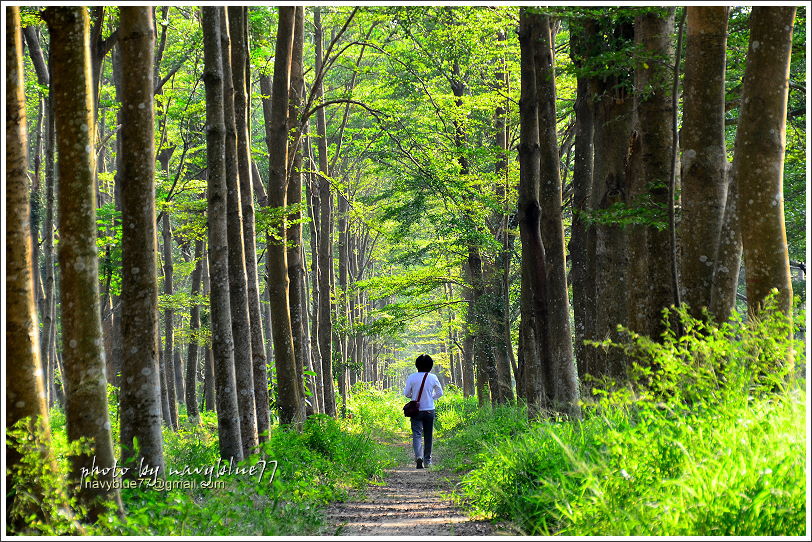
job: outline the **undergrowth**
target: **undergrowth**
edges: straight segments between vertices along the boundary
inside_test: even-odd
[[[254,463],[257,474],[206,475],[204,468],[215,467],[215,472],[228,464],[219,460],[216,414],[203,411],[199,426],[182,422],[178,431],[164,430],[164,458],[166,465],[166,484],[121,489],[125,517],[111,513],[84,527],[84,535],[196,535],[305,535],[318,533],[325,523],[323,509],[327,504],[345,499],[351,489],[362,489],[370,479],[381,478],[384,469],[393,463],[392,451],[377,440],[385,428],[376,417],[383,407],[366,405],[380,402],[376,394],[359,392],[353,403],[357,410],[351,419],[337,420],[324,415],[311,416],[300,431],[285,427],[273,426],[259,453],[238,465],[247,468]],[[68,446],[66,437],[64,412],[57,408],[51,411],[53,446],[62,473],[67,472]],[[52,514],[46,523],[38,522],[32,517],[26,530],[17,534],[74,534],[76,523],[69,517]],[[55,488],[62,483],[59,473],[53,473],[49,484]],[[115,407],[111,400],[111,419],[117,427]],[[177,473],[185,469],[200,469],[201,474]],[[19,476],[15,485],[21,488],[28,482]],[[31,461],[37,461],[33,448],[28,455]],[[261,479],[258,473],[263,461],[265,467]],[[27,472],[40,472],[28,464]],[[72,519],[82,520],[81,512]],[[74,500],[71,508],[78,509]]]
[[[444,403],[446,465],[466,471],[455,496],[481,516],[513,523],[520,532],[532,535],[716,536],[804,535],[806,526],[806,383],[794,377],[793,364],[805,364],[804,346],[790,338],[790,325],[778,312],[768,311],[755,321],[734,320],[716,328],[692,319],[683,311],[676,312],[685,332],[681,337],[669,330],[659,343],[627,332],[628,342],[601,346],[623,349],[631,362],[627,385],[605,383],[591,400],[582,401],[583,417],[579,420],[526,420],[523,409],[514,405],[477,409],[475,398],[449,397]]]

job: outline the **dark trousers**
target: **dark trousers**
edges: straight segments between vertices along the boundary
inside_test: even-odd
[[[416,459],[422,458],[427,461],[431,459],[433,428],[435,417],[435,410],[428,410],[426,411],[421,411],[415,416],[411,417],[411,423],[414,453]]]

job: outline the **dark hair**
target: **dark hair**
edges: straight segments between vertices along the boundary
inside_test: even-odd
[[[432,358],[426,354],[422,354],[417,357],[415,364],[418,371],[421,372],[429,372],[433,366],[434,363]]]

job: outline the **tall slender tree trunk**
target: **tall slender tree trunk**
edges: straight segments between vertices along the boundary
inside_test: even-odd
[[[238,166],[238,143],[235,108],[234,70],[231,65],[231,40],[228,16],[224,7],[221,22],[221,36],[224,94],[225,145],[225,162],[227,191],[227,209],[229,285],[232,331],[234,343],[234,359],[243,453],[245,457],[254,453],[258,443],[251,335],[244,244],[240,170]]]
[[[215,373],[211,342],[206,342],[204,349],[204,353],[205,357],[203,361],[204,366],[203,397],[203,410],[212,411],[216,411],[215,386]],[[202,271],[201,276],[203,296],[208,298],[211,290],[209,276],[208,252],[204,242],[202,260],[201,258]],[[210,327],[211,318],[210,311],[204,309],[200,317],[201,327],[206,328]]]
[[[319,278],[319,257],[318,248],[319,214],[320,210],[318,194],[316,188],[315,174],[307,173],[307,198],[310,221],[309,225],[311,256],[311,271],[310,290],[311,308],[310,317],[311,327],[310,334],[311,356],[313,366],[316,373],[315,379],[314,398],[318,405],[318,412],[324,413],[324,384],[322,376],[322,359],[319,342],[319,331],[320,327],[319,314],[320,301]],[[311,172],[316,168],[311,156],[312,148],[309,138],[305,139],[304,148],[308,153],[308,168]]]
[[[519,147],[520,173],[518,201],[518,218],[522,245],[521,282],[521,319],[519,341],[519,365],[529,416],[536,416],[547,403],[545,392],[546,384],[543,373],[543,363],[548,357],[546,260],[541,230],[541,208],[539,200],[541,152],[539,134],[538,97],[534,59],[539,20],[525,8],[520,11],[519,37],[521,52],[520,142]]]
[[[576,98],[574,106],[575,118],[575,155],[572,180],[573,189],[571,234],[569,248],[572,262],[571,273],[574,325],[574,351],[579,374],[583,375],[590,365],[588,358],[594,354],[593,350],[585,345],[584,340],[594,339],[594,307],[596,303],[594,279],[594,228],[586,218],[592,189],[593,165],[593,133],[594,129],[593,94],[593,81],[584,68],[585,61],[590,58],[596,37],[596,22],[588,18],[579,25],[577,21],[571,20],[571,53],[573,64],[578,68]]]
[[[562,189],[556,128],[554,53],[554,37],[548,16],[540,15],[535,26],[539,34],[531,33],[533,37],[538,36],[533,53],[538,109],[540,176],[539,194],[541,209],[541,232],[547,272],[547,302],[549,358],[542,360],[550,377],[546,382],[547,389],[546,394],[552,407],[557,411],[575,416],[581,414],[577,403],[580,397],[578,377],[573,358],[573,351],[569,318],[569,304],[566,275],[566,260],[562,212]]]
[[[30,207],[28,178],[26,118],[19,8],[15,6],[6,10],[6,157],[6,239],[6,354],[13,362],[6,365],[6,430],[19,429],[19,423],[28,431],[43,464],[56,472],[56,464],[52,451],[49,419],[41,365],[38,322],[35,304],[33,274],[39,271],[32,266],[30,227]],[[8,500],[6,504],[8,526],[18,533],[29,525],[33,515],[38,521],[49,521],[46,511],[51,502],[45,488],[36,483],[31,487],[15,486],[13,474],[26,467],[21,465],[22,455],[16,437],[6,436],[6,488]]]
[[[207,177],[209,268],[212,348],[215,365],[216,405],[218,416],[218,432],[221,458],[239,461],[243,458],[234,363],[234,348],[231,321],[228,279],[227,191],[225,161],[225,123],[223,101],[223,75],[220,30],[221,7],[201,7],[205,66],[203,76],[206,92]]]
[[[168,406],[170,419],[167,425],[174,430],[178,430],[177,396],[176,387],[175,366],[173,357],[174,345],[174,311],[172,307],[172,297],[174,293],[173,277],[174,269],[171,250],[172,242],[172,235],[168,212],[164,212],[162,219],[162,235],[163,241],[162,245],[164,280],[164,294],[167,298],[167,307],[164,311],[164,334],[163,367],[165,375]]]
[[[190,339],[187,353],[185,394],[186,400],[187,416],[190,423],[199,424],[199,415],[197,399],[197,383],[198,361],[200,318],[200,307],[194,298],[199,295],[204,256],[203,255],[203,241],[199,239],[195,241],[194,257],[195,267],[191,277],[191,293],[192,303],[190,311]]]
[[[307,302],[305,295],[305,271],[303,261],[303,250],[301,220],[302,186],[302,127],[299,120],[304,96],[303,55],[304,35],[304,6],[295,9],[294,36],[291,66],[288,112],[289,141],[296,145],[288,150],[291,161],[288,167],[287,204],[296,209],[291,215],[286,234],[288,242],[287,254],[288,264],[290,314],[296,363],[297,382],[301,398],[305,396],[303,373],[305,368],[310,366],[310,346],[305,337]]]
[[[151,9],[147,7],[121,7],[121,16],[122,107],[121,149],[122,153],[121,195],[122,213],[122,337],[123,345],[122,382],[120,393],[120,427],[123,464],[138,465],[142,458],[145,464],[164,470],[161,424],[161,392],[158,356],[160,345],[156,259],[157,246],[154,185],[153,88],[150,71],[153,61],[153,40],[154,28]]]
[[[750,21],[750,39],[744,78],[739,122],[734,153],[734,174],[739,190],[738,208],[744,259],[748,309],[751,315],[758,314],[772,289],[778,289],[777,308],[791,318],[792,290],[785,225],[783,195],[783,179],[786,119],[793,26],[796,8],[792,6],[786,7],[760,6],[753,8]]]
[[[684,299],[693,317],[702,318],[702,308],[711,307],[711,293],[716,255],[714,249],[722,227],[727,190],[725,131],[724,125],[725,109],[725,78],[727,25],[729,8],[724,6],[687,6],[687,27],[682,128],[680,137],[682,151],[681,170],[682,218],[680,223],[681,259],[681,281],[684,291]]]
[[[301,381],[297,374],[290,306],[287,252],[285,247],[286,237],[286,218],[271,227],[267,252],[268,287],[270,295],[280,421],[285,424],[301,425],[305,415],[303,399],[300,393]],[[288,114],[291,68],[295,27],[295,7],[280,7],[274,70],[271,116],[266,122],[270,131],[268,142],[269,158],[269,187],[268,194],[270,207],[281,211],[287,208],[287,175],[290,152],[288,145]]]
[[[349,337],[347,331],[349,325],[348,280],[349,252],[349,210],[348,191],[337,194],[338,205],[337,214],[338,244],[338,280],[336,310],[336,320],[342,330],[337,334],[341,352],[338,370],[339,388],[339,394],[341,398],[341,416],[346,417],[347,385],[349,360]]]
[[[496,372],[497,394],[497,402],[513,401],[513,392],[511,382],[511,371],[508,352],[512,347],[509,332],[508,316],[505,311],[509,309],[509,285],[504,279],[509,273],[512,239],[508,226],[510,221],[506,200],[509,176],[507,155],[508,149],[508,138],[506,118],[507,108],[500,105],[495,108],[494,122],[496,147],[500,150],[494,169],[496,174],[495,191],[503,207],[501,211],[494,212],[491,217],[493,234],[501,249],[493,260],[493,265],[486,266],[486,274],[488,282],[488,295],[491,301],[489,305],[489,334]],[[501,66],[495,77],[497,86],[504,92],[508,92],[508,75]],[[504,41],[508,38],[503,30],[497,34],[498,41]],[[504,58],[498,61],[504,66]],[[452,352],[449,348],[450,361]]]
[[[319,349],[321,356],[321,374],[322,380],[324,412],[331,416],[336,416],[336,411],[332,359],[332,316],[331,312],[332,276],[332,202],[329,178],[327,150],[325,109],[322,107],[316,112],[317,124],[319,172],[318,187],[319,214],[318,251],[318,283],[319,295],[318,328]],[[316,53],[315,68],[318,74],[323,68],[323,30],[321,20],[321,8],[315,7],[314,12],[314,37]],[[318,79],[315,91],[317,101],[323,100],[323,91],[322,78]]]
[[[70,443],[86,437],[90,442],[90,452],[72,455],[70,481],[74,486],[80,503],[87,507],[89,517],[93,522],[111,502],[118,511],[122,509],[118,490],[113,484],[112,471],[100,474],[98,479],[111,482],[98,489],[84,482],[83,472],[89,472],[92,466],[112,467],[115,461],[107,405],[105,367],[99,311],[99,297],[96,239],[95,157],[92,151],[94,143],[93,100],[89,70],[89,24],[86,9],[79,7],[47,7],[44,14],[52,40],[52,70],[56,135],[60,161],[59,212],[60,239],[59,258],[61,277],[62,336],[64,357],[67,431]]]
[[[250,84],[248,54],[247,16],[246,7],[230,6],[228,10],[232,42],[231,58],[233,71],[232,75],[235,89],[234,102],[237,136],[237,153],[242,211],[242,222],[246,272],[247,292],[250,325],[253,385],[257,430],[260,442],[266,440],[270,425],[265,345],[260,309],[256,250],[255,241],[255,226],[250,147],[250,124],[249,120],[250,104]]]

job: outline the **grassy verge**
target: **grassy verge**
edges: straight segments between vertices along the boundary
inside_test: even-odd
[[[183,423],[177,433],[164,428],[164,457],[167,469],[166,484],[135,488],[122,488],[121,495],[125,510],[124,519],[111,514],[85,530],[88,535],[132,535],[147,536],[170,535],[316,535],[324,524],[323,508],[330,503],[345,499],[351,489],[362,489],[369,481],[381,477],[385,468],[394,463],[392,450],[380,442],[381,438],[394,433],[379,421],[386,408],[374,392],[360,390],[351,402],[353,418],[337,420],[321,415],[309,418],[300,432],[278,426],[273,426],[261,453],[239,465],[247,468],[254,464],[257,470],[254,475],[243,474],[217,475],[182,473],[177,471],[225,467],[223,463],[218,464],[217,420],[213,413],[203,412],[200,426]],[[51,414],[54,447],[62,472],[66,472],[68,449],[64,413],[55,408]],[[48,525],[32,524],[28,534],[62,534],[71,532],[72,527],[67,518],[53,517]],[[111,417],[114,435],[118,434],[115,397],[111,396]],[[56,485],[62,482],[56,475],[49,483]],[[263,460],[265,464],[264,474],[258,475]],[[206,488],[206,481],[215,481]]]
[[[789,336],[779,320],[769,318],[750,324],[737,323],[711,329],[687,320],[687,335],[679,339],[672,337],[657,345],[637,336],[625,348],[631,358],[649,362],[637,364],[631,386],[610,388],[585,406],[582,420],[527,421],[524,409],[513,405],[477,409],[475,398],[447,397],[438,411],[447,453],[445,465],[465,472],[455,497],[484,517],[512,522],[520,532],[533,535],[690,535],[703,536],[804,535],[806,527],[806,450],[807,430],[805,381],[792,379],[793,367],[786,364],[788,349],[795,348],[795,363],[804,363],[802,347],[782,338]]]

